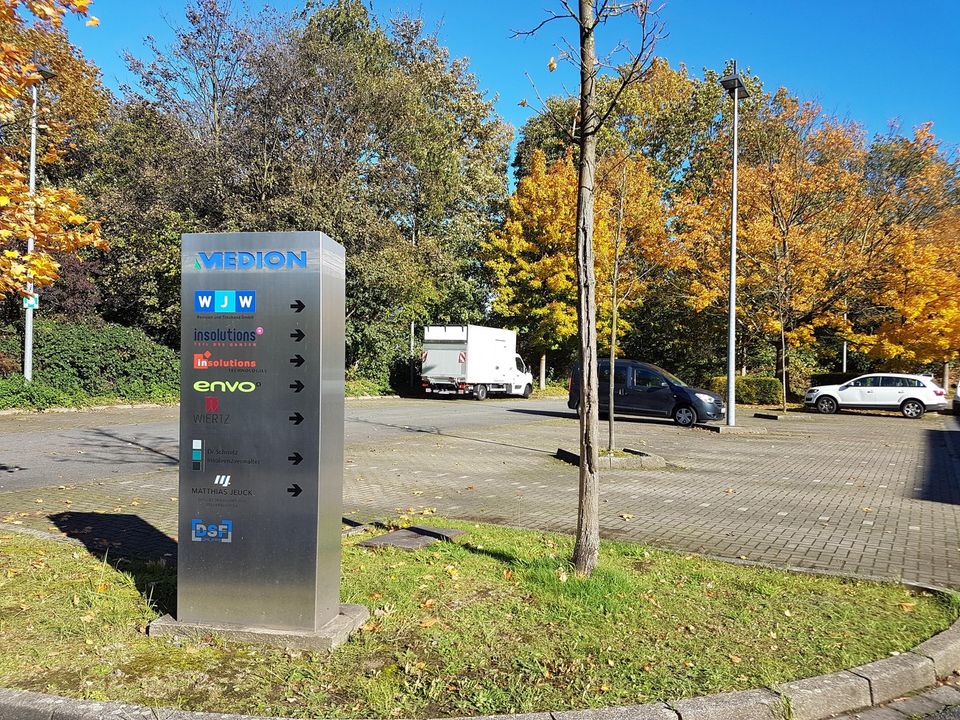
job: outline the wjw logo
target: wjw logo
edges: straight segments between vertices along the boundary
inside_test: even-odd
[[[210,381],[198,380],[193,385],[193,389],[198,392],[206,393],[208,392],[251,393],[255,392],[259,384],[249,381],[236,382],[230,381]]]

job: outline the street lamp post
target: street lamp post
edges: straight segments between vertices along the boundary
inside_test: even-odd
[[[738,72],[735,60],[732,74],[721,78],[720,83],[733,100],[732,165],[732,198],[728,320],[727,377],[727,405],[726,424],[731,427],[736,425],[736,403],[735,384],[736,362],[736,273],[737,251],[737,182],[738,160],[738,100],[749,96]]]
[[[24,351],[23,373],[25,381],[32,382],[33,358],[33,317],[35,301],[34,285],[32,281],[28,281],[26,289],[31,303],[26,305],[25,316]],[[31,198],[36,194],[36,149],[38,102],[38,83],[34,83],[31,87],[32,97],[32,106],[30,120],[29,192]],[[51,79],[56,74],[44,69],[38,69],[41,79],[40,83]],[[34,247],[34,238],[31,232],[27,239],[27,256],[33,255]]]

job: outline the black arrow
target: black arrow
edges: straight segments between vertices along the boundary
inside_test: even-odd
[[[296,343],[302,341],[305,336],[305,334],[298,328],[296,331],[290,334],[290,337],[295,339]]]
[[[297,484],[293,482],[293,485],[286,489],[289,494],[290,492],[293,498],[297,497],[302,492],[302,488]]]
[[[303,358],[298,353],[294,357],[289,359],[289,362],[293,364],[299,368],[305,362]]]
[[[288,418],[291,421],[296,425],[298,425],[302,422],[304,418],[299,412],[296,412]]]
[[[305,386],[299,379],[292,383],[288,386],[297,393],[301,392]]]
[[[300,313],[305,307],[304,303],[301,300],[297,299],[294,304],[290,304],[290,308],[295,310],[296,313]]]
[[[302,456],[298,452],[294,452],[291,456],[288,456],[288,460],[294,465],[298,465],[303,460]]]

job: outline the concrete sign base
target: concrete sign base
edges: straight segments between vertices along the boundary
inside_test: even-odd
[[[180,622],[167,615],[151,622],[148,627],[148,635],[152,637],[172,636],[193,638],[214,634],[230,641],[265,645],[302,650],[331,650],[344,642],[367,621],[370,612],[363,605],[345,604],[340,606],[338,615],[315,631],[277,630],[236,625],[224,625]]]

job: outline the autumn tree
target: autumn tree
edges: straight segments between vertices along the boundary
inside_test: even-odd
[[[778,366],[786,393],[788,348],[813,342],[815,329],[838,322],[838,310],[851,285],[863,278],[870,268],[869,255],[860,249],[865,232],[871,235],[863,213],[866,203],[860,180],[866,150],[858,127],[824,118],[815,104],[800,103],[782,92],[772,98],[744,132],[745,144],[751,144],[749,161],[741,163],[739,186],[738,249],[738,316],[753,319],[762,335],[776,340]],[[688,287],[692,304],[701,311],[713,303],[726,303],[727,274],[723,260],[728,252],[727,226],[730,173],[718,174],[709,192],[701,196],[691,190],[680,195],[676,210],[682,231],[678,236],[698,268]]]
[[[519,330],[526,347],[540,355],[542,365],[549,350],[559,350],[568,358],[577,332],[576,311],[575,223],[576,217],[576,173],[570,152],[548,166],[543,151],[536,150],[531,160],[529,174],[520,180],[510,199],[503,227],[492,235],[483,248],[484,257],[493,277],[493,297],[491,309],[498,321]]]
[[[929,123],[918,127],[911,138],[892,135],[876,139],[868,154],[864,177],[879,245],[871,260],[872,272],[867,282],[851,291],[848,335],[857,348],[897,369],[913,369],[936,362],[948,362],[960,353],[960,165],[946,156]]]
[[[63,164],[64,158],[74,147],[71,119],[81,119],[81,126],[97,108],[78,103],[78,81],[90,88],[96,83],[95,75],[68,44],[62,31],[62,19],[68,13],[86,14],[88,0],[1,0],[0,5],[0,37],[4,41],[0,66],[0,120],[3,124],[0,151],[0,288],[0,297],[10,294],[24,295],[31,284],[35,287],[48,286],[58,278],[57,256],[101,243],[98,223],[90,221],[81,210],[82,197],[70,187],[43,184],[35,190],[28,183],[29,129],[33,92],[40,95],[44,109],[37,123],[50,129],[49,138],[40,142],[39,163],[51,167]],[[38,72],[41,63],[62,75],[38,87],[42,77]],[[31,254],[26,251],[27,238],[33,238],[34,249]]]

